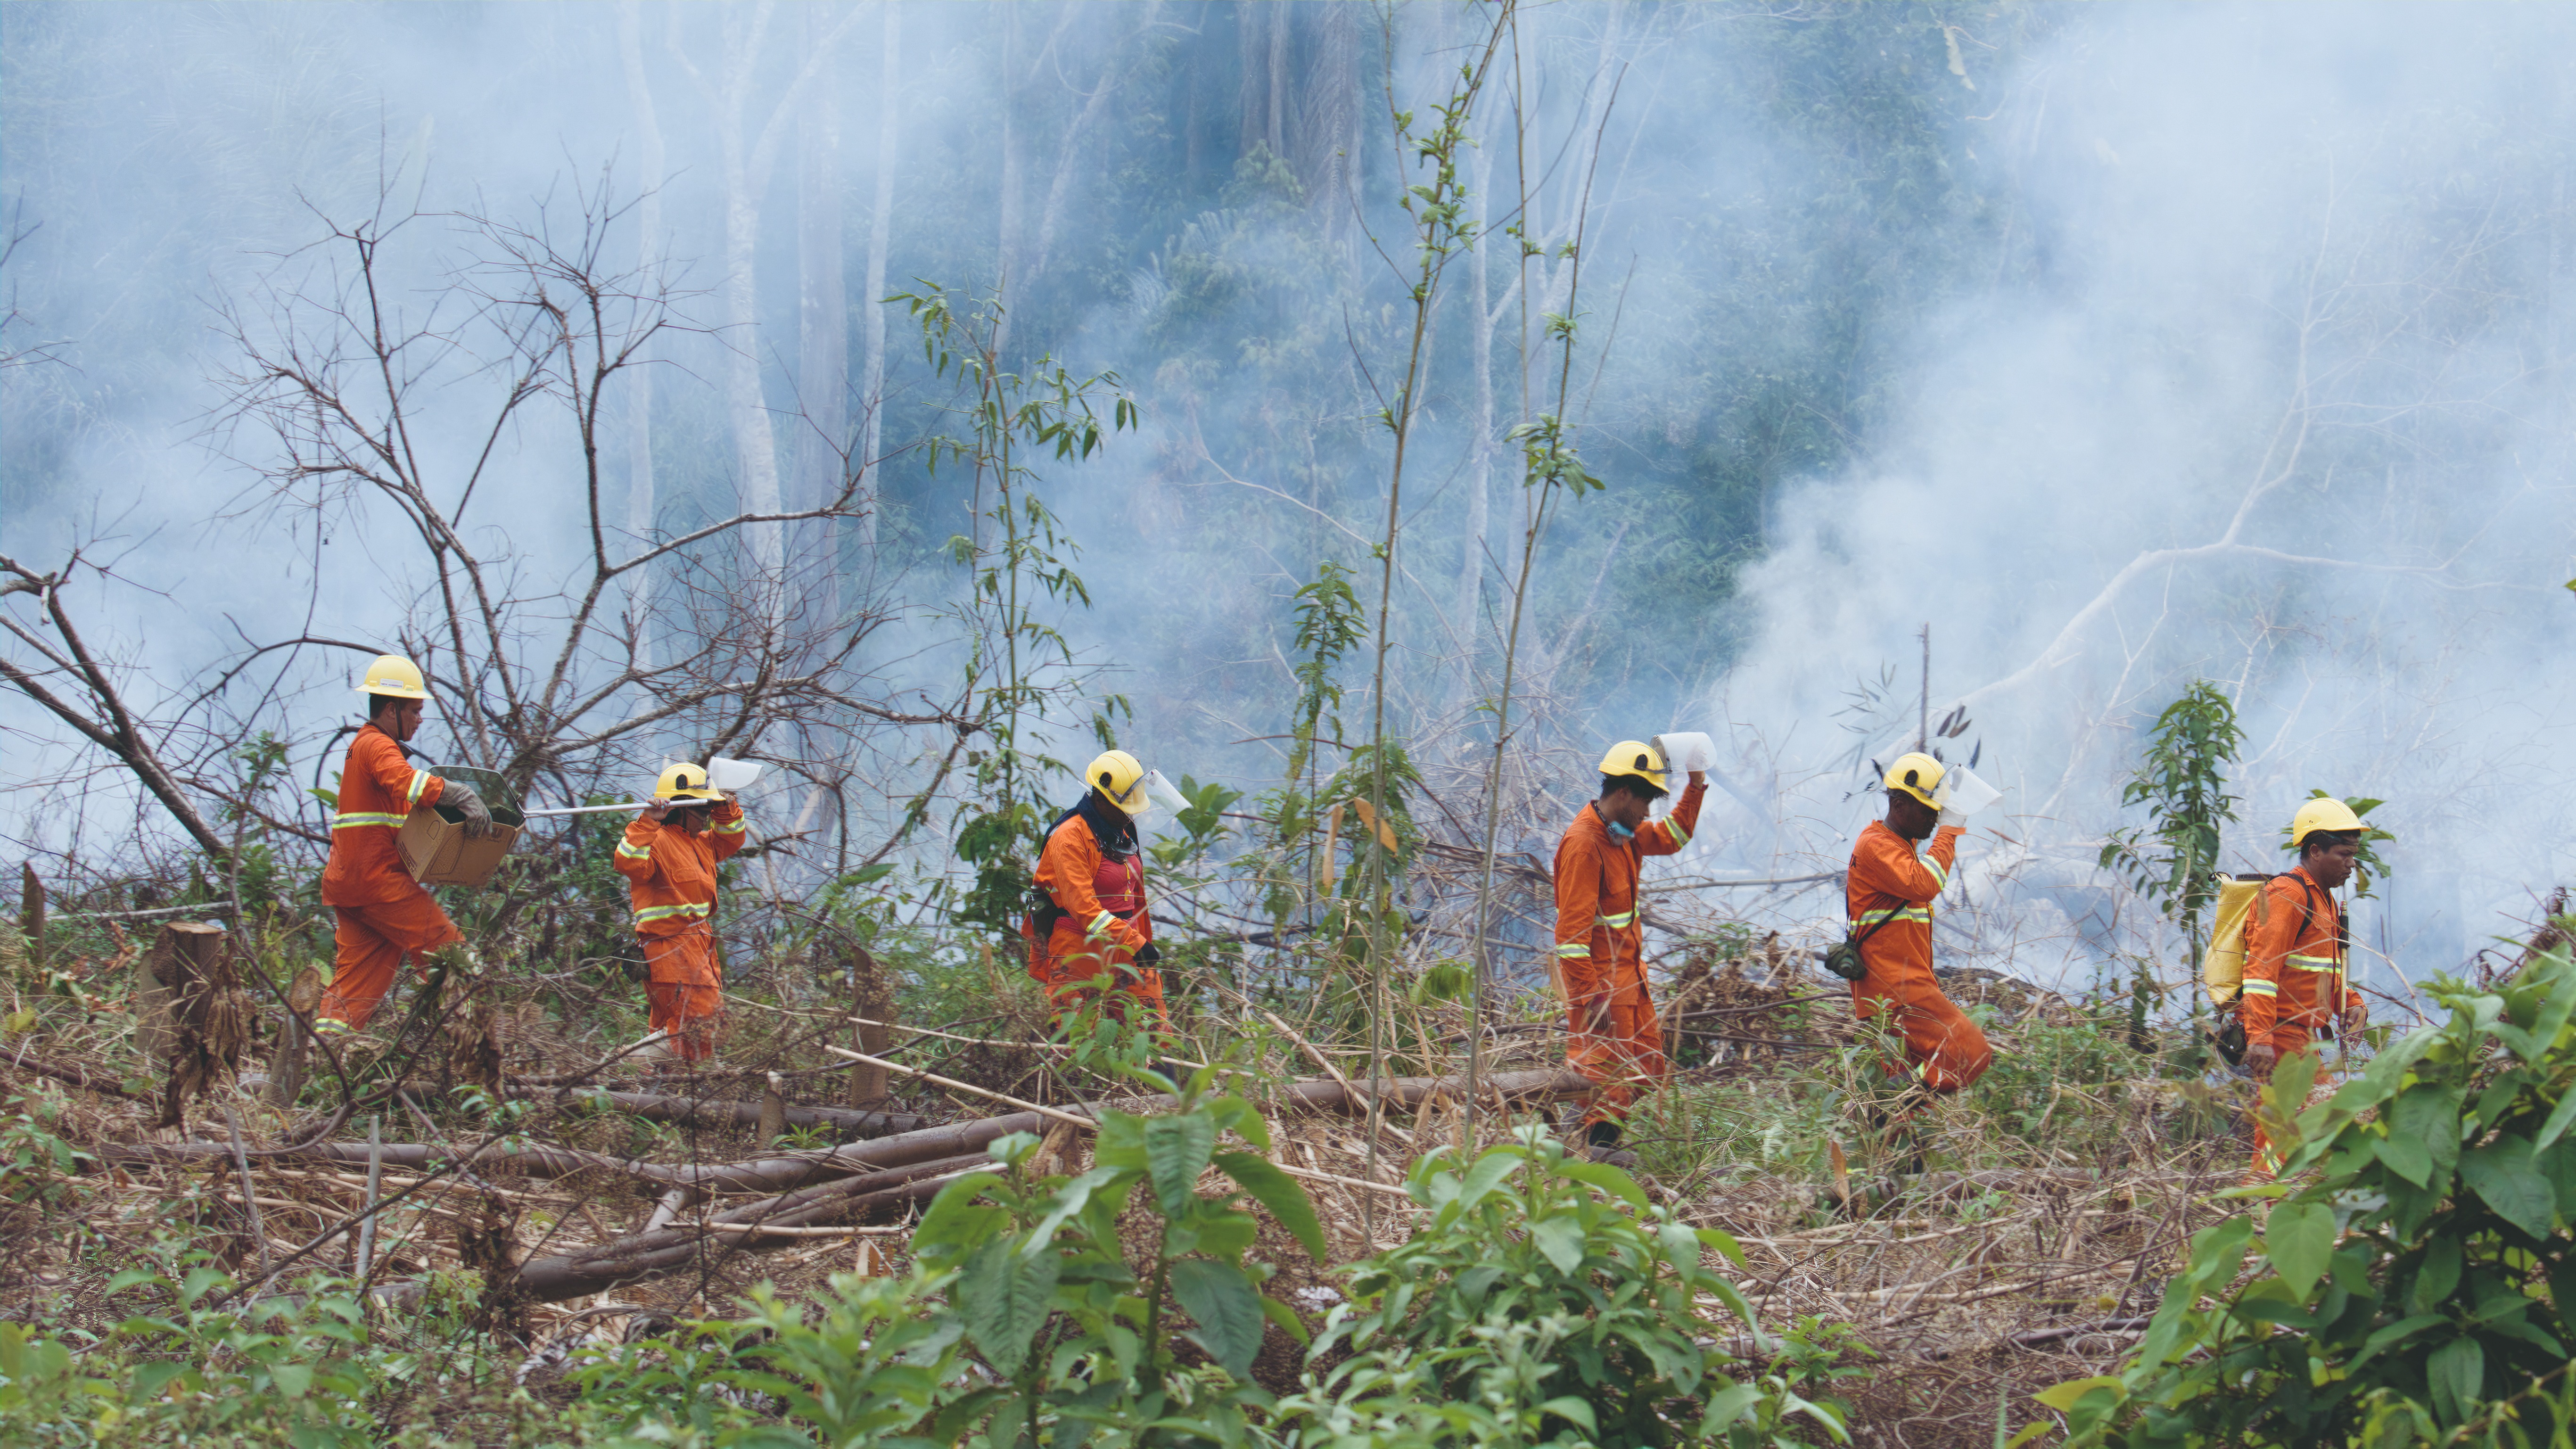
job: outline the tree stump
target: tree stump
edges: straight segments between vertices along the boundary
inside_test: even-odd
[[[785,1118],[786,1106],[783,1090],[783,1078],[775,1071],[767,1074],[767,1086],[761,1102],[757,1133],[759,1142],[764,1145],[772,1144],[785,1134],[786,1126]]]
[[[309,1030],[308,1021],[322,994],[319,969],[308,965],[299,971],[287,990],[285,1011],[270,1066],[267,1098],[273,1106],[291,1110],[298,1098],[304,1081]]]
[[[854,1015],[879,1023],[892,1023],[896,1018],[896,1007],[891,985],[870,951],[853,946],[851,975]],[[885,1068],[862,1063],[850,1068],[848,1106],[864,1106],[883,1101],[889,1094],[889,1075]],[[853,1043],[854,1049],[873,1056],[882,1056],[895,1041],[891,1025],[854,1025]]]
[[[174,1127],[181,1124],[184,1103],[191,1096],[202,1096],[219,1081],[232,1080],[252,1026],[251,1004],[239,984],[228,933],[221,926],[183,921],[164,925],[156,942],[139,964],[136,995],[139,1046],[152,1064],[168,1072],[161,1126]]]
[[[41,966],[43,960],[46,906],[44,889],[31,861],[22,862],[21,903],[19,928],[29,964]]]

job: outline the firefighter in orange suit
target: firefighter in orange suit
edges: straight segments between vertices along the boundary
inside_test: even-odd
[[[692,1066],[713,1056],[721,1009],[721,970],[711,923],[717,897],[717,868],[743,846],[746,826],[740,805],[710,787],[706,769],[682,762],[663,769],[650,805],[630,824],[614,852],[613,866],[630,880],[635,927],[646,958],[649,1029],[658,1038],[638,1055]]]
[[[2329,797],[2303,804],[2294,817],[2291,837],[2301,857],[2297,869],[2267,880],[2247,922],[2240,1012],[2247,1043],[2245,1062],[2258,1081],[2269,1081],[2280,1062],[2307,1050],[2312,1039],[2331,1038],[2339,1024],[2348,1035],[2367,1024],[2366,1003],[2347,981],[2342,912],[2332,893],[2352,875],[2365,825],[2346,804]],[[2258,1117],[2255,1126],[2254,1171],[2268,1177],[2278,1166],[2268,1157],[2268,1141]]]
[[[1568,1065],[1596,1084],[1582,1128],[1592,1158],[1632,1167],[1637,1157],[1616,1145],[1640,1084],[1660,1079],[1668,1070],[1642,958],[1638,887],[1642,856],[1675,854],[1692,838],[1705,792],[1705,773],[1693,770],[1679,799],[1665,819],[1648,820],[1650,806],[1666,794],[1666,760],[1655,746],[1623,740],[1602,759],[1600,796],[1581,810],[1561,838],[1553,869],[1557,911],[1554,966],[1569,1012]]]
[[[421,726],[428,696],[422,672],[409,659],[385,654],[368,665],[357,687],[368,696],[369,719],[350,743],[338,792],[321,897],[336,915],[333,976],[317,1010],[314,1029],[327,1037],[361,1032],[393,987],[402,961],[461,946],[461,935],[431,896],[402,865],[395,839],[413,808],[442,804],[463,812],[467,834],[480,838],[491,830],[491,814],[473,790],[412,767],[403,746]]]
[[[1154,1030],[1159,1041],[1167,1034],[1159,956],[1144,890],[1135,818],[1151,808],[1143,766],[1127,751],[1110,749],[1085,768],[1086,794],[1051,827],[1034,878],[1048,901],[1027,923],[1031,976],[1045,988],[1060,1020],[1093,1003],[1109,1019]]]
[[[1992,1065],[1993,1053],[1981,1030],[1942,992],[1933,972],[1933,902],[1949,882],[1964,822],[1938,808],[1935,796],[1947,768],[1926,753],[1907,753],[1884,776],[1888,805],[1884,819],[1868,824],[1856,842],[1847,874],[1847,915],[1868,973],[1852,985],[1855,1015],[1865,1022],[1885,1018],[1882,1028],[1903,1037],[1904,1067],[1890,1065],[1891,1076],[1909,1072],[1921,1087],[1935,1093],[1953,1093],[1975,1082]],[[1928,836],[1931,848],[1918,855],[1918,844]]]

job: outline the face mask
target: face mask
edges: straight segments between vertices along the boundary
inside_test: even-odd
[[[1633,838],[1635,834],[1634,828],[1616,820],[1606,821],[1608,831],[1612,838],[1623,843]]]

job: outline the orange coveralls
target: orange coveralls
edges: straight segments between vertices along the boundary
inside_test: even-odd
[[[1847,877],[1847,912],[1854,935],[1876,927],[1861,947],[1868,974],[1852,984],[1855,1013],[1863,1022],[1890,1013],[1889,1028],[1903,1036],[1905,1060],[1918,1080],[1934,1092],[1953,1092],[1972,1084],[1992,1065],[1993,1053],[1981,1031],[1941,990],[1933,973],[1932,903],[1947,884],[1963,827],[1937,828],[1928,851],[1918,857],[1915,846],[1881,820],[1869,823],[1856,842]],[[1890,1064],[1890,1076],[1902,1070]]]
[[[332,828],[332,842],[321,886],[321,899],[336,912],[333,977],[316,1012],[319,1020],[361,1031],[393,987],[401,962],[463,939],[435,900],[401,864],[395,838],[414,807],[433,805],[442,797],[443,780],[411,766],[398,743],[371,722],[360,729],[348,748]]]
[[[1043,942],[1032,941],[1029,973],[1045,987],[1059,1020],[1094,1002],[1112,1021],[1153,1027],[1160,1036],[1166,1023],[1160,970],[1136,963],[1135,954],[1154,939],[1138,855],[1110,856],[1103,851],[1089,821],[1077,813],[1059,823],[1048,837],[1034,879],[1061,911]],[[1130,1008],[1141,1004],[1146,1020],[1131,1023]]]
[[[2300,869],[2272,877],[2263,887],[2245,931],[2246,948],[2240,1010],[2249,1046],[2269,1042],[2280,1054],[2274,1070],[2305,1049],[2317,1033],[2334,1031],[2342,1012],[2360,998],[2347,982],[2340,927],[2340,909],[2332,894]],[[2255,1124],[2254,1171],[2269,1176],[2276,1165],[2267,1161],[2268,1141],[2258,1117]]]
[[[1595,806],[1587,804],[1563,834],[1554,864],[1557,913],[1554,966],[1569,1012],[1568,1066],[1597,1084],[1581,1128],[1587,1133],[1594,1122],[1624,1122],[1640,1084],[1660,1079],[1669,1071],[1642,959],[1637,890],[1642,856],[1674,854],[1691,839],[1706,789],[1701,784],[1687,785],[1666,817],[1646,822],[1627,842],[1614,839]],[[1606,999],[1608,1020],[1599,1031],[1591,1029],[1591,1014]]]
[[[740,850],[746,836],[741,805],[727,800],[714,806],[707,830],[695,834],[640,817],[630,824],[613,854],[613,866],[630,880],[635,926],[648,963],[647,995],[650,1031],[671,1033],[671,1048],[682,1062],[695,1062],[713,1055],[721,1005],[721,974],[711,922],[716,900],[718,865]]]

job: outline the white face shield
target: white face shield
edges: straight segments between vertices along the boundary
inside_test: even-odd
[[[1707,770],[1714,765],[1714,744],[1710,735],[1698,732],[1675,732],[1657,736],[1652,744],[1664,758],[1667,771],[1682,773]]]
[[[1148,801],[1148,813],[1155,808],[1166,808],[1176,813],[1191,807],[1191,802],[1157,770],[1148,769],[1141,783]]]
[[[1975,775],[1963,765],[1948,768],[1935,792],[1935,806],[1962,817],[1972,816],[1996,802],[2002,792]]]

